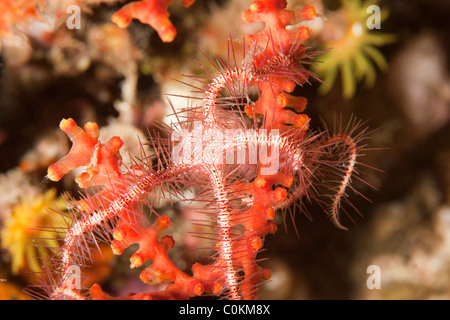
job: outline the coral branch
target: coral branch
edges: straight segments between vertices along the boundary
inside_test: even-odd
[[[306,27],[286,28],[303,20],[313,19],[316,15],[314,8],[310,7],[292,11],[286,9],[286,1],[281,0],[253,1],[243,15],[245,22],[264,21],[266,27],[260,32],[246,37],[244,58],[241,66],[234,60],[231,66],[221,62],[209,82],[200,80],[206,88],[192,87],[203,92],[202,105],[176,113],[177,119],[185,118],[175,125],[178,130],[160,127],[171,138],[149,137],[152,157],[142,154],[142,161],[125,168],[120,153],[123,142],[119,137],[113,137],[103,144],[98,138],[98,126],[94,123],[86,124],[83,131],[72,119],[62,120],[60,126],[74,144],[67,155],[48,168],[48,178],[57,181],[70,171],[82,167],[86,169],[75,179],[80,187],[95,193],[70,204],[71,222],[59,252],[48,259],[49,269],[57,270],[48,276],[52,285],[49,296],[53,298],[81,299],[85,297],[80,288],[72,288],[71,266],[88,264],[92,259],[91,244],[97,245],[97,238],[109,243],[113,252],[119,256],[127,250],[135,250],[130,257],[130,268],[144,268],[140,273],[141,280],[153,288],[148,292],[128,295],[125,299],[187,299],[206,294],[236,299],[253,299],[257,297],[258,287],[271,276],[270,270],[261,268],[258,264],[266,236],[277,231],[275,220],[278,210],[284,215],[290,205],[304,198],[310,201],[321,197],[320,189],[330,200],[330,215],[336,226],[345,230],[340,221],[341,202],[347,201],[346,192],[354,189],[351,183],[357,171],[362,142],[367,133],[360,123],[352,121],[347,129],[328,134],[310,132],[310,119],[305,113],[307,99],[292,94],[295,88],[309,82],[311,75],[304,63],[315,56],[303,45],[310,33]],[[175,243],[174,238],[166,234],[171,220],[154,208],[153,197],[182,201],[186,201],[185,192],[190,187],[198,191],[193,200],[204,205],[195,209],[205,217],[195,222],[200,231],[198,237],[209,242],[215,253],[207,264],[194,263],[190,274],[171,261],[170,252]],[[112,18],[123,28],[134,18],[153,25],[164,41],[172,41],[175,31],[168,18],[167,8],[172,1],[145,0],[129,3]],[[93,299],[115,299],[96,284],[89,288],[89,297]],[[194,1],[183,1],[187,6]]]
[[[117,24],[121,28],[125,28],[130,24],[132,19],[137,19],[144,24],[148,24],[154,28],[158,33],[163,42],[172,42],[176,35],[177,31],[169,19],[170,13],[169,15],[168,8],[173,0],[145,0],[141,1],[136,1],[126,5],[112,16],[112,21]],[[184,7],[188,7],[193,4],[195,0],[183,0]]]

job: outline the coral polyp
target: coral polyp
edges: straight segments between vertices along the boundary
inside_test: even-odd
[[[66,207],[63,199],[57,196],[56,189],[49,189],[43,194],[23,199],[14,207],[12,212],[6,220],[1,231],[1,246],[8,251],[11,261],[11,270],[15,275],[24,270],[39,272],[41,271],[42,259],[55,251],[60,245],[58,241],[60,237],[52,228],[56,226],[61,227],[67,226],[62,216],[56,214],[53,218],[48,211],[52,209],[64,212]],[[38,238],[40,242],[34,241]]]
[[[324,82],[319,89],[320,93],[325,94],[331,89],[340,74],[342,85],[342,93],[345,98],[354,97],[358,82],[365,81],[366,86],[371,87],[375,83],[377,71],[376,67],[382,70],[386,70],[388,65],[383,55],[378,47],[391,43],[396,39],[394,35],[384,33],[375,29],[369,29],[370,23],[368,9],[372,6],[377,6],[378,1],[342,0],[340,9],[326,15],[323,29],[319,37],[323,47],[330,50],[317,58],[320,62],[314,65],[313,69]],[[386,10],[380,9],[379,19],[376,23],[380,24],[389,16]]]

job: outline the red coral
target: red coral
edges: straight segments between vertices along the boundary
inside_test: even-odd
[[[337,183],[325,187],[332,194],[329,213],[335,225],[343,229],[339,217],[340,202],[345,201],[361,148],[358,143],[364,139],[366,133],[356,121],[347,132],[342,130],[330,135],[308,134],[309,117],[303,113],[307,102],[305,98],[290,95],[294,88],[307,82],[311,74],[303,66],[304,59],[311,57],[303,43],[308,33],[303,26],[292,32],[285,27],[302,19],[312,19],[316,13],[310,6],[298,11],[288,11],[284,0],[254,1],[243,17],[248,21],[261,20],[267,22],[263,32],[247,37],[248,49],[253,53],[245,59],[242,67],[228,66],[212,79],[206,89],[201,113],[188,113],[185,122],[178,124],[184,133],[176,142],[152,137],[154,159],[144,155],[144,165],[123,168],[119,152],[122,142],[117,136],[104,143],[98,142],[98,126],[93,123],[86,124],[84,132],[72,119],[62,121],[60,127],[69,137],[73,144],[69,154],[49,168],[48,177],[57,181],[66,173],[80,166],[87,166],[86,171],[78,176],[77,181],[81,187],[99,186],[100,192],[76,203],[80,218],[75,213],[73,224],[66,235],[62,249],[50,261],[60,261],[56,268],[60,277],[52,282],[49,294],[50,298],[83,298],[80,292],[70,287],[69,269],[71,264],[86,264],[89,260],[87,243],[96,239],[94,233],[98,232],[106,239],[114,238],[111,244],[113,252],[119,255],[133,244],[140,245],[130,258],[131,268],[140,267],[149,260],[153,262],[141,272],[141,279],[148,284],[166,284],[165,290],[129,295],[127,299],[185,299],[204,294],[223,295],[233,299],[256,299],[258,285],[270,278],[270,270],[259,267],[257,256],[263,248],[265,236],[278,230],[274,220],[278,209],[285,209],[296,201],[304,197],[310,200],[330,172],[335,173]],[[209,265],[193,264],[191,276],[178,268],[169,258],[168,252],[174,246],[174,238],[163,234],[171,223],[168,217],[159,214],[151,225],[147,221],[144,208],[153,212],[151,198],[160,190],[169,191],[175,196],[183,192],[180,184],[204,189],[196,200],[206,204],[202,209],[206,217],[197,223],[206,230],[200,236],[212,242],[217,253]],[[247,163],[223,163],[208,154],[224,155],[236,149],[248,151]],[[95,284],[89,292],[92,299],[114,299]],[[234,135],[221,140],[213,135],[225,128],[234,130]],[[249,89],[257,88],[258,98],[256,102],[249,101]],[[253,147],[267,151],[258,153],[256,162],[251,162]],[[246,100],[246,113],[251,121],[242,114],[240,99]],[[177,149],[189,153],[180,159],[174,159]],[[218,96],[227,89],[232,99],[222,99]],[[148,1],[135,2],[133,7],[148,5]],[[202,130],[196,130],[195,122],[201,122]]]
[[[169,19],[170,13],[169,15],[168,8],[173,0],[144,0],[142,1],[138,1],[127,4],[113,15],[112,20],[115,23],[121,28],[126,28],[130,23],[132,19],[137,19],[143,23],[152,26],[158,33],[163,42],[171,42],[175,38],[177,31]],[[188,7],[193,4],[196,0],[182,0],[184,6]]]
[[[118,137],[113,137],[105,143],[98,142],[99,135],[97,123],[90,122],[85,124],[84,130],[77,126],[74,120],[69,118],[61,120],[60,127],[62,131],[64,131],[72,142],[72,147],[67,155],[49,167],[47,177],[51,180],[58,181],[65,175],[71,171],[79,167],[88,166],[85,172],[81,173],[77,178],[77,182],[81,188],[86,188],[95,185],[105,185],[114,177],[120,176],[121,157],[119,151],[124,142]]]
[[[249,9],[243,12],[243,18],[245,22],[264,21],[264,30],[255,35],[251,35],[247,37],[251,47],[261,47],[260,53],[255,49],[254,66],[260,73],[266,77],[267,81],[260,84],[261,95],[258,101],[253,105],[245,107],[247,114],[253,118],[257,114],[264,115],[272,124],[272,129],[286,130],[286,125],[293,125],[300,129],[306,130],[308,121],[305,115],[297,116],[297,113],[303,112],[306,106],[306,101],[303,97],[297,98],[287,94],[293,91],[296,85],[302,85],[307,81],[311,73],[302,66],[302,61],[311,58],[312,54],[307,52],[303,42],[309,38],[309,29],[305,27],[289,30],[287,26],[296,24],[302,20],[310,20],[315,18],[316,13],[313,7],[307,6],[295,11],[286,10],[286,0],[272,0],[264,1],[258,0],[252,2]],[[284,109],[291,106],[296,112]]]
[[[0,38],[8,34],[13,31],[14,27],[20,26],[21,23],[25,23],[34,18],[38,17],[37,5],[41,2],[41,0],[5,0],[0,2]]]
[[[72,146],[68,154],[53,164],[48,168],[47,177],[53,181],[58,181],[66,174],[80,167],[86,166],[85,171],[79,174],[76,179],[77,184],[82,188],[87,188],[93,186],[100,188],[106,185],[118,192],[123,191],[126,186],[123,179],[121,169],[122,159],[119,151],[124,142],[117,136],[109,139],[106,143],[102,143],[98,140],[99,136],[99,129],[97,124],[93,122],[85,123],[84,130],[77,125],[74,120],[70,119],[63,119],[60,123],[61,130],[64,131],[72,142]],[[101,201],[114,198],[114,194],[106,189],[98,192],[96,196],[89,199],[82,199],[77,202],[77,205],[80,210],[88,211],[98,207]]]

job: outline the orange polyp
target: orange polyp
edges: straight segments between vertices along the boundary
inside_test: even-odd
[[[297,39],[302,42],[307,40],[309,38],[310,34],[310,29],[307,27],[302,26],[298,28],[298,37]]]
[[[272,234],[273,234],[277,231],[277,227],[275,222],[273,221],[269,221],[267,224],[267,233]]]
[[[118,27],[123,29],[127,27],[130,24],[131,20],[124,12],[120,11],[118,11],[112,16],[111,21],[117,25]]]
[[[120,150],[124,143],[120,137],[114,136],[116,137],[112,137],[107,143],[111,149],[111,150],[113,153],[117,153]]]
[[[260,176],[258,176],[255,180],[254,182],[256,187],[261,188],[265,187],[266,185],[266,179],[264,177]]]
[[[283,90],[289,93],[293,91],[294,91],[294,90],[296,86],[296,84],[292,81],[288,80],[283,82]]]
[[[277,100],[277,105],[281,107],[284,107],[288,106],[289,100],[288,96],[284,93],[282,93],[278,95]]]
[[[260,237],[256,236],[251,239],[251,244],[252,248],[256,251],[259,251],[263,246],[263,241]]]
[[[114,239],[119,241],[123,241],[125,237],[125,233],[121,230],[120,230],[117,228],[116,227],[113,231],[113,235],[112,233]]]
[[[261,1],[255,1],[250,4],[249,10],[254,13],[261,13],[267,10],[265,4]]]
[[[152,226],[157,233],[158,237],[160,235],[169,227],[170,223],[170,218],[166,216],[161,216],[159,217],[158,217],[154,224]]]
[[[175,281],[175,276],[173,272],[166,272],[159,269],[154,269],[151,265],[141,272],[140,277],[143,282],[149,284],[156,285],[164,283],[171,282]]]
[[[47,171],[47,178],[53,181],[59,181],[65,174],[60,170],[60,166],[58,166],[54,164],[53,164],[51,165],[50,165]]]
[[[112,240],[111,246],[110,244],[112,250],[115,255],[121,255],[123,253],[124,249],[120,241],[114,240],[113,242]]]
[[[195,295],[199,296],[203,294],[204,290],[204,286],[201,282],[195,284],[193,290]]]
[[[306,108],[307,104],[307,100],[305,97],[299,96],[298,97],[287,93],[282,93],[278,95],[277,100],[277,105],[281,107],[290,107],[294,108],[296,112],[303,112]]]
[[[309,122],[310,118],[305,114],[300,114],[295,117],[295,119],[294,126],[299,129],[300,129],[304,131],[308,130],[309,126]]]
[[[165,26],[161,28],[160,28],[158,33],[160,37],[163,42],[172,42],[174,39],[177,33],[176,29],[174,26],[170,25],[169,26]]]
[[[69,119],[65,119],[61,120],[60,125],[59,125],[61,130],[65,132],[65,133],[70,132],[77,126],[74,120],[70,118]]]
[[[92,141],[97,141],[99,136],[99,128],[96,122],[89,122],[85,124],[84,129],[87,134],[94,140]]]
[[[289,103],[290,107],[292,102],[292,107],[294,107],[297,113],[298,112],[302,112],[306,109],[307,103],[307,99],[304,97],[300,97],[302,96],[296,97],[292,96],[290,100],[290,105]]]
[[[312,6],[304,6],[301,12],[301,16],[306,20],[311,20],[317,17],[317,13],[314,7]]]
[[[212,288],[212,294],[217,295],[218,295],[222,292],[223,288],[223,285],[220,283],[215,283]]]
[[[130,268],[133,269],[133,268],[142,266],[145,261],[145,260],[142,254],[138,252],[132,255],[129,260],[130,260],[131,263]]]
[[[252,107],[248,104],[246,104],[244,109],[245,111],[245,112],[250,119],[253,119],[254,117],[254,111]]]
[[[97,283],[96,283],[90,287],[89,292],[92,298],[99,300],[104,300],[109,298],[109,295],[105,293]]]
[[[271,192],[271,195],[275,202],[280,202],[284,201],[287,197],[287,191],[285,188],[279,187],[277,188]]]
[[[174,246],[175,242],[172,236],[166,235],[167,236],[162,237],[160,241],[161,245],[163,246],[166,251],[166,252],[170,250]]]
[[[289,176],[287,176],[283,178],[283,185],[288,188],[292,186],[294,179],[295,178],[291,175]]]
[[[266,210],[266,218],[269,220],[273,220],[275,217],[275,211],[272,207],[268,207]]]

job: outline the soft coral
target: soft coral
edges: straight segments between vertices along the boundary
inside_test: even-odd
[[[169,15],[168,8],[173,0],[144,0],[130,3],[125,6],[114,14],[112,18],[112,21],[122,28],[126,28],[130,24],[132,19],[137,19],[143,23],[152,26],[158,33],[163,42],[171,42],[175,38],[177,31],[169,19],[170,13]],[[193,4],[196,0],[182,0],[184,6],[188,7]]]
[[[222,69],[216,66],[220,74],[205,84],[203,104],[199,109],[188,110],[186,118],[174,126],[188,130],[179,143],[156,137],[151,138],[152,156],[143,155],[143,163],[137,168],[120,168],[118,148],[114,149],[105,157],[94,157],[96,150],[105,145],[98,142],[97,130],[91,130],[90,125],[84,131],[71,121],[62,125],[74,144],[62,167],[67,169],[66,163],[113,169],[113,171],[92,170],[105,183],[98,188],[104,195],[93,201],[91,196],[85,199],[81,217],[74,217],[74,223],[67,233],[62,250],[52,260],[62,262],[56,267],[63,277],[55,282],[49,297],[56,299],[82,297],[69,288],[66,276],[70,263],[86,263],[86,239],[95,241],[94,232],[98,231],[109,241],[113,236],[112,249],[119,255],[132,244],[138,244],[140,248],[130,257],[131,267],[139,267],[152,259],[152,264],[141,272],[141,279],[148,283],[166,283],[166,288],[160,291],[127,296],[128,299],[188,298],[205,293],[228,296],[233,299],[256,299],[258,285],[270,277],[270,270],[259,267],[257,256],[261,252],[266,235],[276,232],[275,213],[278,209],[284,209],[301,198],[311,198],[317,194],[316,185],[328,180],[324,172],[336,171],[338,184],[327,186],[333,193],[330,215],[337,226],[343,228],[339,220],[340,201],[346,199],[346,192],[351,186],[351,180],[361,147],[357,144],[365,138],[365,132],[358,123],[353,123],[350,130],[330,135],[307,133],[309,118],[301,113],[306,105],[306,99],[288,95],[297,86],[307,82],[310,74],[303,65],[303,59],[309,56],[303,43],[309,33],[303,26],[292,32],[285,27],[289,24],[314,17],[314,10],[309,7],[298,12],[286,11],[284,0],[254,1],[247,15],[248,21],[261,20],[267,23],[266,28],[260,33],[246,39],[251,55],[245,59],[242,68],[231,64]],[[186,201],[183,185],[201,189],[195,200],[205,205],[199,210],[207,217],[197,220],[198,225],[205,228],[200,237],[213,242],[213,249],[217,252],[208,265],[193,264],[191,276],[179,269],[168,259],[168,252],[174,244],[173,237],[161,235],[169,225],[169,218],[159,215],[152,225],[147,220],[147,211],[154,212],[152,198],[163,197],[165,192]],[[234,149],[247,151],[250,159],[255,146],[259,149],[259,162],[227,163],[212,160],[207,155],[214,153],[225,154]],[[208,134],[225,129],[233,129],[234,135],[224,140],[204,139]],[[91,298],[98,299],[112,298],[95,285],[90,290]],[[173,158],[175,147],[182,147],[189,154],[178,162]],[[276,160],[275,172],[265,173],[269,160]],[[249,95],[250,90],[257,89],[258,101],[253,103]],[[244,103],[248,103],[247,114],[253,121],[245,117],[241,108]],[[202,123],[202,129],[196,137],[195,121]],[[113,184],[115,174],[123,183],[122,187]],[[224,98],[223,91],[227,91],[231,98]],[[261,149],[269,151],[262,155]],[[79,146],[86,145],[86,151]]]

